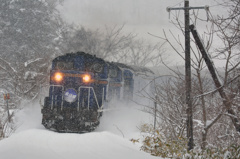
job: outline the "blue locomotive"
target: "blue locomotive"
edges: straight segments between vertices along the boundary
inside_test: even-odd
[[[85,132],[94,130],[99,124],[103,109],[107,102],[114,98],[127,100],[132,99],[133,95],[134,81],[134,69],[124,64],[118,63],[107,62],[100,58],[83,52],[78,52],[76,53],[69,53],[55,58],[52,62],[52,67],[50,73],[50,79],[49,96],[45,98],[43,107],[41,111],[42,113],[42,124],[48,129],[59,132]]]

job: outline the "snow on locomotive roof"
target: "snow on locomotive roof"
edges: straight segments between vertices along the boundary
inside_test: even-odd
[[[63,55],[57,57],[53,60],[62,60],[66,58],[66,57],[70,57],[73,58],[77,56],[83,56],[87,58],[93,58],[103,61],[105,61],[101,58],[96,57],[96,55],[92,55],[84,52],[77,52],[75,53],[67,53]]]
[[[105,62],[109,64],[110,65],[114,65],[120,68],[121,69],[127,69],[131,71],[136,75],[140,75],[151,76],[155,74],[151,69],[145,67],[129,65],[121,63],[115,62],[110,62],[106,61],[101,58],[96,57],[96,55],[92,55],[84,52],[78,52],[74,53],[68,53],[64,55],[56,57],[53,61],[64,60],[68,61],[67,60],[69,59],[66,57],[70,57],[73,58],[77,56],[84,56],[88,58],[94,58]]]

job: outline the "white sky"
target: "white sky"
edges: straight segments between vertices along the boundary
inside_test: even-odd
[[[86,27],[93,28],[100,28],[106,25],[120,25],[125,24],[127,28],[132,28],[132,30],[138,32],[142,33],[160,31],[164,28],[167,28],[173,26],[168,22],[170,21],[168,12],[166,10],[167,7],[183,7],[185,1],[181,0],[66,0],[61,8],[61,13],[62,11],[64,17],[68,22],[78,24]],[[212,6],[216,4],[215,0],[190,0],[190,6],[203,6],[207,5]],[[214,14],[217,7],[212,7],[211,10]],[[206,17],[205,11],[202,9],[203,18]]]
[[[184,7],[184,0],[65,0],[64,4],[60,8],[61,13],[62,13],[65,20],[70,23],[74,23],[83,26],[87,28],[96,29],[104,29],[105,26],[120,26],[125,24],[124,31],[133,33],[138,34],[138,38],[143,38],[150,41],[157,42],[160,40],[149,35],[148,32],[153,34],[162,36],[163,30],[170,30],[176,31],[176,34],[181,34],[170,22],[170,20],[173,20],[171,15],[169,20],[169,14],[166,10],[167,7]],[[207,5],[210,6],[210,10],[213,15],[217,15],[220,11],[220,7],[216,6],[215,0],[189,0],[190,6],[194,7]],[[207,19],[205,10],[199,10],[200,16],[203,19]],[[203,26],[198,26],[199,30],[204,27],[207,23],[205,24],[199,24]],[[183,14],[183,11],[180,12]]]

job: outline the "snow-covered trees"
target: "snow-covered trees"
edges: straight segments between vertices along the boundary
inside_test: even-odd
[[[54,57],[57,54],[61,53],[61,45],[63,41],[62,32],[65,25],[62,22],[56,9],[55,8],[58,3],[58,0],[38,0],[34,1],[24,0],[1,0],[0,11],[0,72],[1,76],[0,80],[1,84],[0,89],[2,99],[3,97],[3,93],[11,93],[11,98],[10,109],[14,109],[18,108],[22,100],[33,100],[38,94],[40,85],[44,83],[47,79],[47,70],[50,65],[50,59]],[[2,116],[0,124],[3,130],[5,130],[4,123],[3,124],[5,118],[4,111],[1,111],[0,114]],[[2,110],[5,105],[1,104]]]
[[[240,120],[239,103],[235,103],[235,99],[239,98],[239,89],[231,90],[233,89],[228,90],[231,83],[239,79],[240,74],[239,73],[240,64],[239,60],[240,56],[239,47],[240,22],[239,24],[240,16],[240,3],[238,0],[224,1],[223,6],[228,8],[228,12],[227,16],[222,17],[218,16],[217,17],[213,16],[211,20],[216,27],[215,34],[218,38],[218,39],[221,44],[216,50],[215,57],[221,60],[225,63],[223,80],[221,84],[223,88],[218,90],[221,96],[226,110],[226,114],[228,114],[231,119],[234,126],[236,130],[240,133]],[[223,93],[227,93],[224,98]]]
[[[41,82],[43,76],[45,78],[47,68],[49,65],[49,59],[60,53],[61,34],[61,30],[63,27],[62,22],[56,10],[54,1],[45,1],[39,0],[35,1],[21,0],[23,1],[13,0],[1,1],[0,20],[0,28],[1,38],[0,43],[1,73],[5,73],[5,79],[1,79],[4,83],[9,82],[10,84],[4,86],[8,87],[12,87],[11,91],[19,96],[27,96],[31,98],[36,95],[33,90],[30,94],[29,90],[34,89],[37,83]]]
[[[229,15],[223,16],[218,16],[210,14],[210,21],[207,25],[205,32],[201,37],[204,41],[206,51],[213,60],[221,63],[221,68],[213,68],[219,81],[220,85],[215,85],[210,73],[207,68],[199,48],[194,46],[195,42],[193,38],[191,51],[192,57],[192,85],[193,111],[194,133],[194,139],[196,148],[202,148],[202,150],[214,148],[227,149],[233,145],[237,147],[235,152],[239,151],[239,122],[240,118],[239,93],[239,61],[239,15],[239,8],[240,4],[238,0],[233,0],[231,1],[224,1],[220,3],[223,7],[227,7]],[[179,133],[181,130],[185,130],[186,111],[184,90],[184,76],[182,73],[172,69],[174,77],[165,82],[156,85],[156,90],[158,90],[156,99],[159,105],[158,112],[160,129],[157,129],[166,137],[178,141],[181,134],[185,134],[187,132]],[[162,39],[173,47],[177,54],[184,59],[182,53],[184,50],[181,39],[173,34],[173,39],[177,40],[173,43],[167,35],[165,31]],[[185,28],[179,20],[179,13],[175,18],[174,24],[180,29]],[[202,20],[195,16],[192,21],[198,29],[198,20]],[[184,29],[180,31],[184,34]],[[174,131],[177,135],[172,134]],[[179,47],[175,45],[179,43]],[[225,95],[222,95],[223,91]]]
[[[1,57],[9,61],[9,62],[14,61],[24,62],[33,58],[36,58],[36,56],[41,56],[43,57],[49,54],[49,52],[56,53],[58,50],[58,44],[61,36],[60,31],[62,27],[61,20],[54,7],[53,4],[48,1],[43,1],[39,0],[35,1],[30,1],[24,0],[20,1],[16,0],[1,1],[1,8],[0,13],[1,23],[0,27],[1,33]]]

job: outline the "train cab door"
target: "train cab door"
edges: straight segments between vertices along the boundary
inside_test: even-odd
[[[133,85],[134,87],[133,73],[131,71],[127,70],[125,70],[124,73],[123,77],[124,77],[123,93],[123,99],[128,101],[133,99]]]
[[[110,100],[114,99],[115,100],[120,99],[120,93],[121,87],[121,83],[111,83],[110,81],[108,92],[108,97]]]

